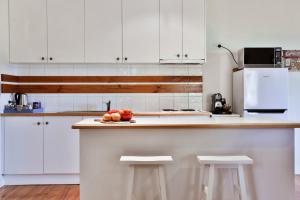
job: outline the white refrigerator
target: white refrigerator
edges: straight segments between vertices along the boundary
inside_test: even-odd
[[[289,111],[288,116],[289,120],[293,120],[300,121],[300,72],[289,72]],[[296,129],[295,132],[295,173],[299,175],[300,173],[300,129]]]
[[[233,77],[233,112],[237,113],[245,117],[251,116],[260,117],[276,118],[283,119],[287,119],[288,113],[288,83],[289,85],[288,70],[285,68],[245,68],[237,72],[234,72]]]

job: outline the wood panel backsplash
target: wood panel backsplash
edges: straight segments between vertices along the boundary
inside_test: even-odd
[[[2,93],[14,93],[18,92],[23,93],[202,93],[203,91],[202,83],[203,79],[202,76],[17,76],[2,74],[1,76],[2,84],[1,89]]]

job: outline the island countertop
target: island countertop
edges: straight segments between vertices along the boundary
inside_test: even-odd
[[[135,117],[136,123],[121,122],[117,123],[102,123],[93,119],[86,119],[81,121],[77,123],[72,126],[73,129],[99,129],[122,128],[209,128],[207,129],[218,128],[248,129],[263,128],[300,128],[300,122],[281,120],[268,119],[254,118],[232,117],[196,117],[198,116],[190,117],[185,117],[180,117]]]

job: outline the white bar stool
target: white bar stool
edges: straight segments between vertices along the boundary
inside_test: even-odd
[[[128,191],[126,200],[132,200],[133,195],[134,181],[134,172],[137,165],[152,165],[158,169],[158,176],[160,187],[161,200],[167,200],[166,189],[166,184],[163,166],[161,165],[167,164],[173,162],[173,160],[172,156],[121,156],[120,161],[122,163],[130,165],[130,172],[128,182]]]
[[[206,198],[206,200],[213,200],[213,190],[214,184],[215,168],[236,168],[238,171],[239,183],[240,191],[240,199],[243,200],[248,200],[248,195],[246,190],[246,186],[244,170],[244,165],[252,165],[253,161],[250,157],[246,156],[197,156],[197,159],[200,164],[200,165],[207,166],[209,167],[208,178],[208,184],[205,188]]]

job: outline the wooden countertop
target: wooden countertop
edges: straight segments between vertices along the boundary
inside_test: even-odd
[[[206,128],[210,129],[219,128],[245,129],[257,129],[266,128],[270,129],[279,128],[300,128],[300,121],[298,122],[280,120],[255,118],[228,117],[199,117],[195,116],[194,118],[184,118],[186,117],[178,118],[140,118],[136,117],[136,123],[131,123],[123,122],[111,124],[112,123],[103,123],[97,122],[93,119],[87,119],[73,125],[72,128],[75,129],[100,129],[123,128]]]
[[[97,116],[101,116],[106,112],[76,112],[70,111],[72,112],[65,112],[45,113],[2,113],[1,116],[8,117],[26,117],[30,116],[32,117],[39,116],[89,116],[93,117]],[[161,112],[140,112],[134,113],[134,116],[209,116],[213,115],[209,112],[204,111],[200,112],[195,111],[193,112],[186,112],[182,111],[168,112],[163,111]]]

